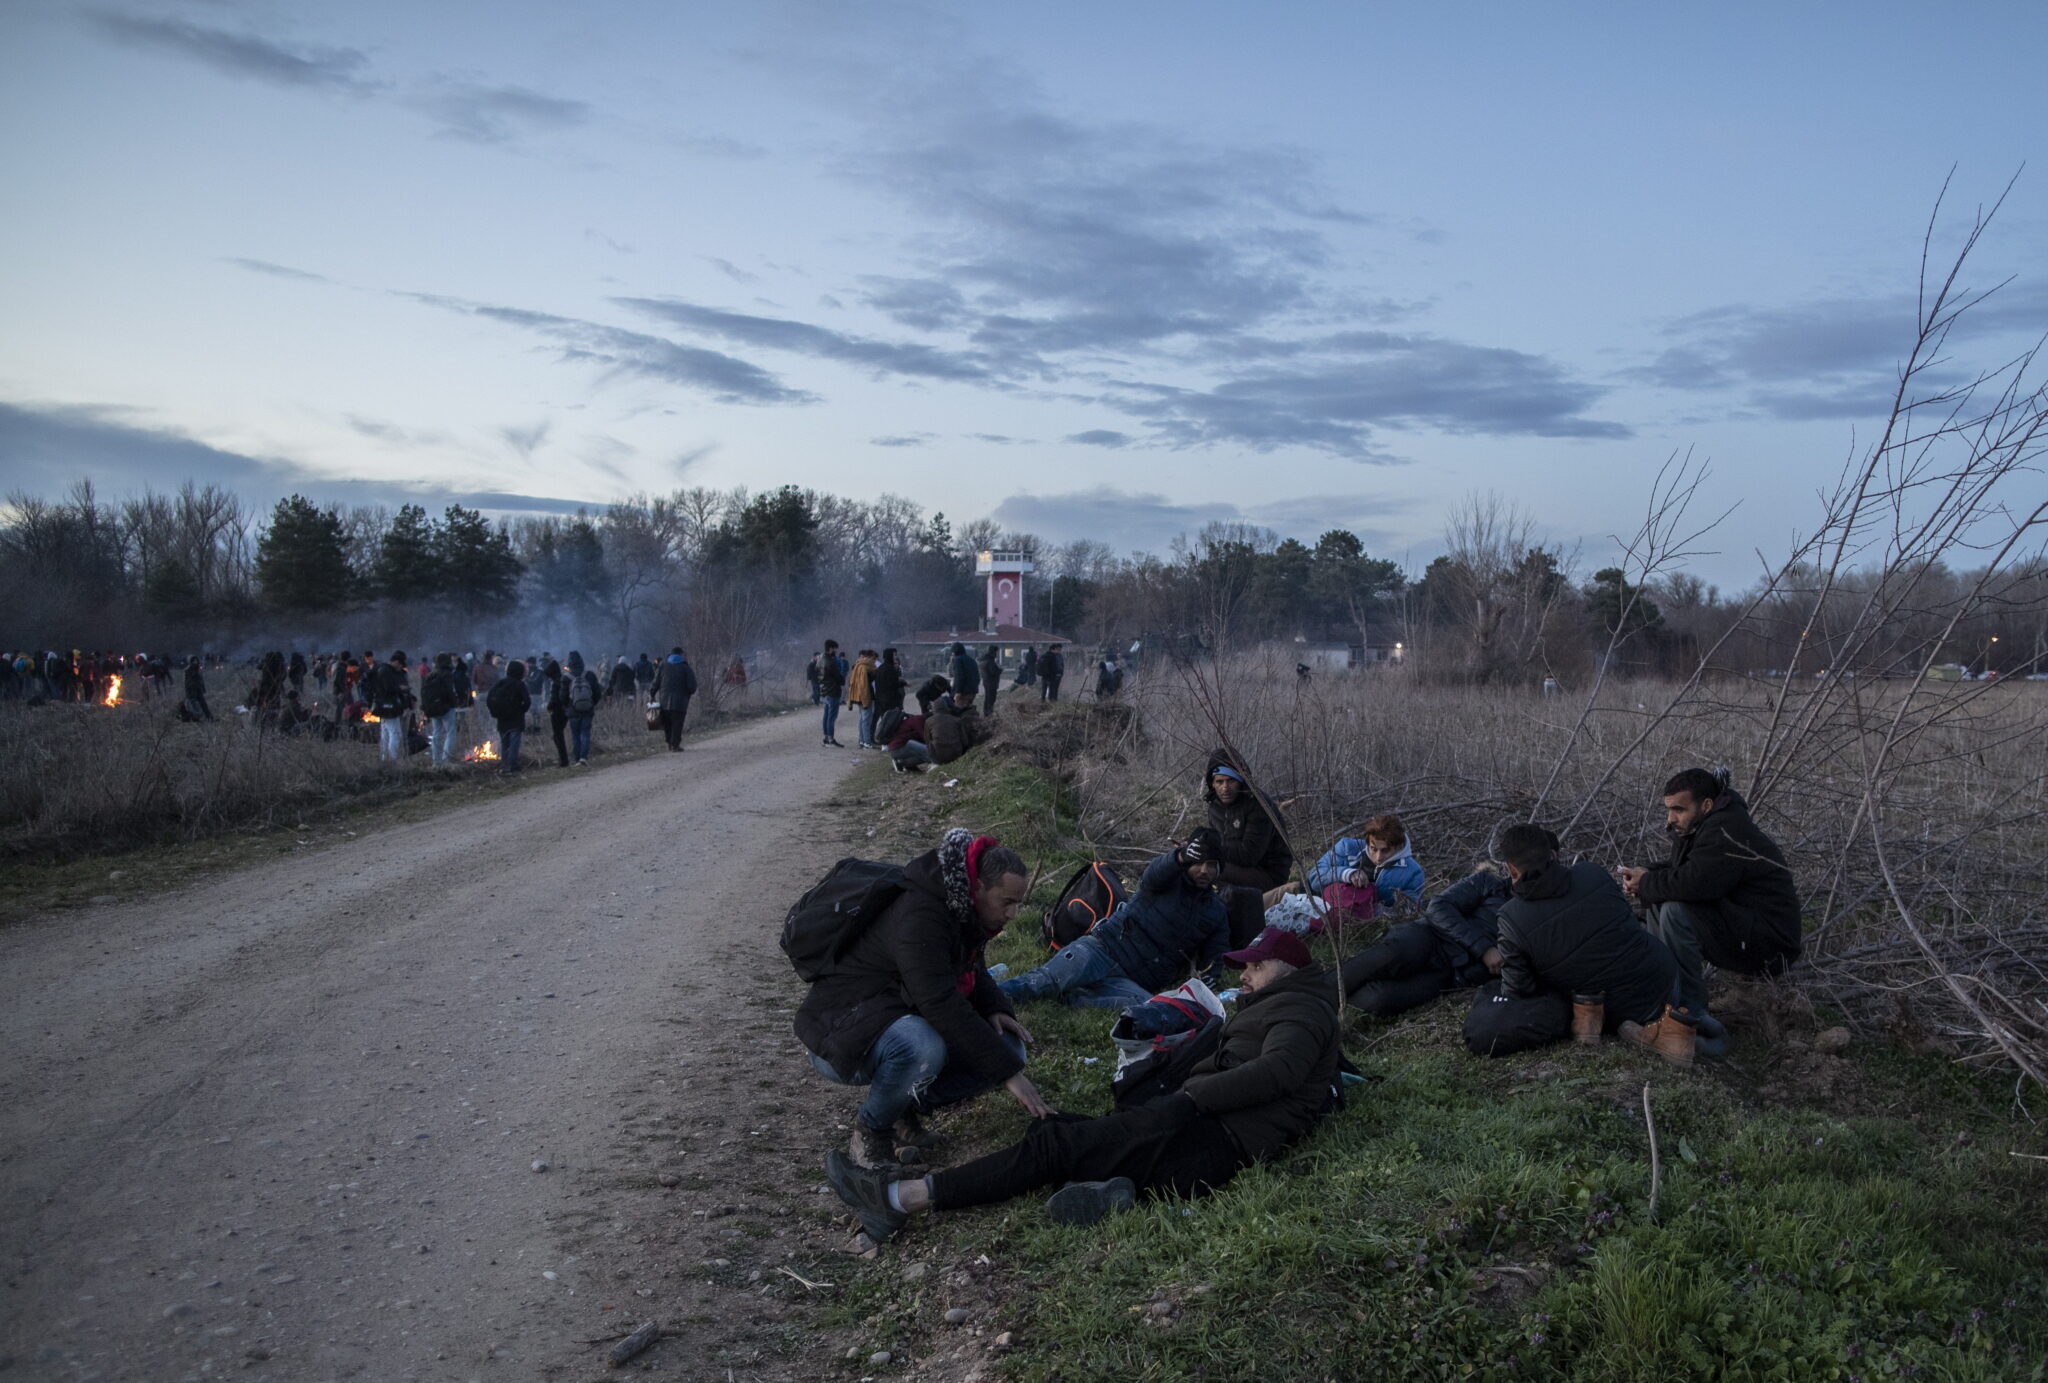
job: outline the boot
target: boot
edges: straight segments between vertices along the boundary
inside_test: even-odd
[[[1585,995],[1574,995],[1571,1029],[1574,1042],[1579,1045],[1596,1046],[1601,1042],[1604,1029],[1604,993]]]
[[[849,1150],[849,1161],[856,1167],[893,1174],[900,1167],[897,1153],[898,1139],[895,1126],[891,1125],[878,1130],[869,1128],[862,1119],[856,1118],[854,1131]]]
[[[930,1160],[929,1154],[945,1143],[945,1136],[923,1124],[914,1107],[904,1112],[897,1122],[895,1137],[895,1154],[900,1163],[925,1163]]]
[[[1625,1022],[1618,1029],[1623,1038],[1653,1049],[1660,1057],[1675,1065],[1690,1067],[1694,1061],[1697,1036],[1697,1024],[1690,1014],[1668,1003],[1661,1018],[1647,1025]]]

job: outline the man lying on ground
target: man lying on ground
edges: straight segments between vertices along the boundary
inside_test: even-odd
[[[1269,928],[1249,947],[1224,958],[1244,967],[1242,999],[1224,1026],[1218,1051],[1196,1064],[1181,1090],[1133,1110],[1093,1119],[1061,1114],[1036,1119],[1018,1143],[955,1168],[912,1179],[858,1167],[835,1148],[826,1157],[827,1178],[876,1243],[894,1235],[912,1213],[996,1203],[1046,1186],[1062,1186],[1046,1206],[1056,1223],[1087,1224],[1134,1205],[1138,1192],[1196,1195],[1222,1187],[1243,1167],[1273,1159],[1334,1107],[1342,1048],[1329,981],[1297,935]]]
[[[1558,857],[1558,839],[1543,827],[1519,822],[1500,831],[1496,851],[1510,874],[1512,896],[1498,910],[1499,980],[1480,989],[1465,1023],[1464,1039],[1476,1055],[1504,1055],[1556,1042],[1569,1034],[1582,1043],[1597,1043],[1604,1031],[1615,1031],[1679,1065],[1692,1064],[1695,1029],[1673,1013],[1667,1001],[1676,967],[1668,947],[1640,926],[1612,876],[1594,863],[1566,864]]]
[[[795,1030],[817,1070],[833,1083],[870,1087],[856,1117],[851,1151],[856,1164],[892,1168],[906,1157],[917,1160],[939,1141],[919,1116],[1001,1085],[1034,1117],[1050,1112],[1024,1071],[1029,1035],[985,968],[984,946],[1012,920],[1028,888],[1027,871],[1019,855],[993,840],[956,828],[947,832],[940,846],[905,865],[905,890],[809,990],[795,1017]]]
[[[1503,957],[1496,943],[1498,912],[1511,895],[1509,877],[1503,867],[1484,868],[1451,885],[1431,901],[1421,921],[1395,923],[1379,939],[1342,963],[1341,978],[1349,1005],[1377,1017],[1391,1017],[1429,1002],[1448,989],[1473,986],[1500,972]]]
[[[1667,831],[1674,839],[1670,860],[1661,866],[1619,868],[1624,892],[1647,907],[1651,924],[1676,957],[1677,979],[1672,997],[1682,1012],[1710,1035],[1718,1035],[1719,1025],[1710,1018],[1703,962],[1748,975],[1776,974],[1798,957],[1802,945],[1799,897],[1781,848],[1751,819],[1746,802],[1720,775],[1694,767],[1674,775],[1663,787]]]
[[[1229,944],[1229,919],[1216,889],[1221,844],[1213,830],[1201,826],[1180,847],[1156,857],[1145,869],[1135,893],[1087,934],[1069,943],[1038,968],[1000,983],[1001,992],[1014,1001],[1059,998],[1069,1005],[1120,1009],[1146,1000],[1180,982],[1193,956],[1197,972],[1211,978]]]

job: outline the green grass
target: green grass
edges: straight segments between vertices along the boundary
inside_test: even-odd
[[[1003,1292],[992,1326],[1017,1332],[1000,1370],[1018,1380],[1128,1379],[2044,1379],[2048,1370],[2048,1164],[2008,1155],[2040,1149],[2040,1136],[1993,1085],[1938,1059],[1866,1044],[1849,1054],[1863,1109],[1764,1107],[1743,1072],[1771,1059],[1752,1037],[1732,1065],[1678,1072],[1635,1050],[1557,1048],[1502,1060],[1475,1060],[1456,1041],[1463,1008],[1455,996],[1396,1023],[1357,1031],[1352,1059],[1375,1080],[1290,1154],[1199,1202],[1143,1202],[1137,1212],[1086,1230],[1053,1227],[1037,1199],[917,1221],[847,1288],[832,1317],[914,1357],[948,1300],[930,1284],[901,1281],[906,1256],[959,1264],[987,1252]],[[870,781],[873,797],[903,800],[890,816],[906,852],[954,823],[992,831],[1044,867],[1030,904],[990,957],[1023,968],[1042,959],[1036,919],[1079,859],[1065,800],[1046,776],[1012,759],[982,754],[898,791]],[[1037,1004],[1021,1014],[1038,1039],[1030,1073],[1053,1105],[1089,1113],[1109,1109],[1109,1014]],[[1000,1092],[946,1118],[958,1161],[1019,1135],[1026,1116]],[[1650,1083],[1664,1166],[1658,1218],[1648,1215],[1650,1169],[1640,1093]]]

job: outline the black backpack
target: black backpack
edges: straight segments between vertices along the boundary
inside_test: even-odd
[[[828,973],[854,942],[904,891],[905,879],[902,866],[854,858],[842,859],[788,911],[779,942],[802,981],[813,982]]]
[[[1116,873],[1108,864],[1099,861],[1085,864],[1071,877],[1042,919],[1041,936],[1049,950],[1055,951],[1088,934],[1128,898],[1128,892]]]
[[[520,713],[515,703],[516,699],[512,688],[524,685],[505,678],[492,685],[486,697],[486,709],[496,720],[503,721],[516,718]]]
[[[1152,1038],[1150,1051],[1136,1061],[1121,1066],[1113,1078],[1112,1091],[1116,1110],[1130,1110],[1179,1091],[1197,1064],[1220,1047],[1225,1019],[1206,1014],[1206,1021],[1198,1028],[1187,1032]],[[1113,1036],[1127,1024],[1122,1017],[1112,1031]]]
[[[875,723],[873,730],[873,738],[876,743],[886,744],[900,728],[904,719],[904,714],[900,707],[884,711]]]
[[[455,708],[455,693],[450,673],[437,672],[426,679],[421,689],[421,713],[429,719],[436,719]]]

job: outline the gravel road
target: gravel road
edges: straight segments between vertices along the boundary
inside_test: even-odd
[[[526,1379],[603,1373],[603,1340],[657,1314],[699,1322],[707,1341],[666,1340],[648,1358],[665,1376],[728,1376],[729,1348],[713,1370],[709,1342],[737,1310],[757,1327],[785,1313],[747,1262],[792,1261],[835,1238],[817,1204],[739,1194],[735,1169],[812,1196],[818,1157],[845,1105],[801,1066],[786,1017],[795,989],[773,940],[794,885],[817,878],[858,832],[859,816],[826,801],[857,755],[819,751],[807,716],[791,714],[693,743],[688,752],[554,775],[529,790],[210,880],[174,895],[65,913],[0,932],[0,1331],[0,1378]],[[817,1360],[773,1360],[732,1377],[816,1376]]]

